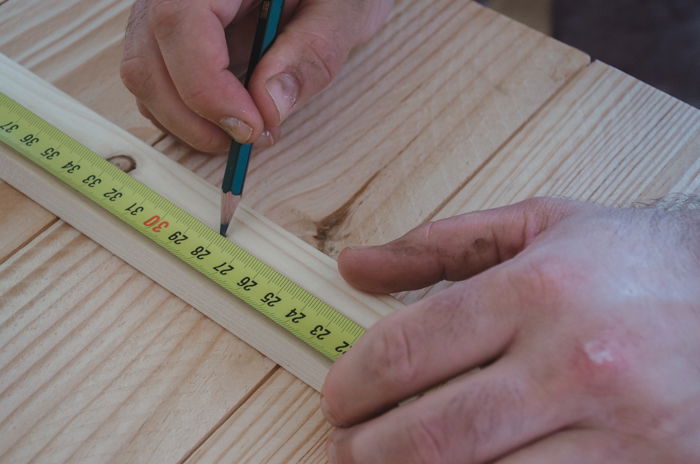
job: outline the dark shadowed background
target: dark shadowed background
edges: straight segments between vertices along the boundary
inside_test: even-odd
[[[603,61],[696,107],[700,107],[700,0],[483,0],[482,3],[590,54],[592,58]]]

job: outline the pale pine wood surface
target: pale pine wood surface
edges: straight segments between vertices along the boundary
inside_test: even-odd
[[[224,462],[247,463],[269,463],[324,462],[324,452],[323,443],[331,429],[318,408],[319,399],[318,394],[304,385],[284,370],[278,369],[251,397],[248,401],[231,416],[224,426],[218,428],[205,444],[196,451],[187,462],[196,463],[213,463]],[[262,441],[266,446],[259,446]]]
[[[473,179],[437,214],[437,218],[452,216],[461,212],[499,206],[539,195],[561,196],[613,205],[628,205],[633,202],[661,197],[670,192],[696,193],[700,174],[700,111],[604,64],[596,62],[572,80],[555,99],[504,147],[482,171]]]
[[[134,109],[134,99],[121,83],[118,70],[125,27],[133,0],[63,0],[50,2],[50,8],[44,0],[9,0],[0,16],[0,51],[76,98],[108,119],[147,142],[156,142],[163,134]]]
[[[70,277],[75,267],[55,268],[61,262],[53,257],[35,263],[40,278],[18,279],[2,300],[3,376],[7,368],[20,383],[1,383],[16,392],[22,385],[26,389],[21,404],[12,404],[3,392],[1,409],[5,419],[17,409],[0,436],[0,454],[26,461],[34,457],[40,462],[57,461],[70,456],[92,461],[118,457],[124,461],[143,462],[143,456],[157,462],[179,461],[198,445],[215,425],[227,417],[274,365],[246,345],[126,265],[119,273],[127,276],[119,287],[107,268],[94,286],[112,290],[110,306],[102,306],[82,294],[76,294],[88,310],[76,312],[45,299],[46,289],[55,286],[63,292],[75,294],[75,277],[70,286],[65,286],[64,274]],[[49,9],[40,1],[14,1],[3,6],[0,18],[0,49],[139,137],[153,143],[161,134],[135,110],[133,100],[122,86],[117,72],[129,2],[58,2]],[[16,202],[9,189],[3,188],[3,218],[2,249],[12,241],[14,249],[56,220],[26,198]],[[34,240],[30,253],[37,253],[56,242],[55,231],[45,240]],[[69,251],[79,256],[82,250],[95,248],[90,240],[70,241]],[[24,294],[24,300],[15,306],[18,312],[6,313],[15,290]],[[68,367],[75,358],[91,363],[87,370],[69,372]],[[103,371],[114,372],[112,378],[104,374],[96,381],[89,368],[104,364]],[[45,286],[33,293],[27,290],[29,282],[43,281]],[[40,405],[49,409],[48,415],[28,415]],[[16,265],[8,265],[3,281],[15,275]],[[16,218],[14,207],[5,207],[6,201],[23,209],[22,218]],[[21,328],[23,337],[5,331],[8,327]],[[103,330],[111,331],[109,340],[103,341],[94,334],[103,334]],[[63,401],[45,401],[56,392]],[[70,311],[71,325],[60,324]],[[89,332],[73,331],[73,327],[90,327]],[[85,36],[81,31],[85,24],[92,31]],[[79,345],[69,343],[75,336],[82,340]],[[112,344],[100,351],[100,343]],[[43,351],[36,351],[35,345],[43,345]],[[39,321],[50,323],[36,328]],[[45,382],[33,374],[44,375]],[[34,314],[28,309],[33,301]]]
[[[185,458],[196,448],[191,460],[200,460],[214,463],[218,459],[241,459],[243,462],[324,462],[322,441],[329,428],[321,420],[317,410],[318,395],[280,369],[275,370],[267,363],[258,376],[261,387],[233,386],[225,394],[208,396],[207,387],[216,390],[216,385],[223,385],[222,390],[225,390],[231,373],[241,372],[242,366],[234,361],[235,358],[250,353],[251,350],[223,331],[220,339],[225,341],[226,349],[215,350],[220,356],[212,356],[206,348],[200,347],[198,353],[206,353],[194,361],[181,353],[179,357],[163,348],[168,354],[160,359],[160,365],[165,372],[160,377],[160,389],[157,388],[154,396],[138,393],[133,388],[126,394],[133,401],[123,400],[124,396],[115,395],[116,392],[123,394],[122,385],[117,381],[112,390],[104,387],[104,383],[96,386],[103,395],[97,395],[89,408],[94,412],[87,414],[75,405],[85,393],[95,395],[89,378],[79,383],[83,387],[76,392],[71,391],[66,398],[68,401],[62,409],[58,403],[41,403],[55,408],[49,414],[52,419],[43,424],[42,434],[31,434],[17,438],[16,435],[8,438],[20,440],[20,445],[12,448],[13,456],[30,456],[39,453],[46,461],[47,449],[56,452],[59,457],[74,455],[74,457],[107,457],[125,456],[123,460],[139,460],[139,457],[147,457],[151,461],[170,461]],[[411,66],[410,59],[419,47],[405,44],[394,50],[394,54],[374,62],[369,59],[387,46],[371,43],[364,51],[368,56],[363,56],[361,52],[351,62],[349,67],[332,90],[318,97],[309,109],[289,121],[285,129],[292,136],[299,133],[299,140],[285,142],[275,149],[259,154],[254,176],[258,176],[257,186],[249,189],[253,194],[259,191],[266,192],[267,196],[261,193],[259,199],[250,198],[249,201],[277,221],[299,234],[306,240],[321,245],[326,250],[332,253],[349,241],[380,241],[383,237],[404,232],[403,223],[393,224],[396,216],[409,215],[411,225],[436,217],[434,204],[423,210],[414,200],[411,206],[402,201],[394,201],[397,211],[378,210],[387,214],[386,220],[388,231],[374,230],[365,234],[364,230],[347,230],[338,235],[338,231],[347,226],[349,217],[358,217],[357,227],[362,227],[362,207],[368,200],[362,202],[353,201],[338,226],[332,214],[347,203],[375,173],[392,171],[391,167],[397,166],[388,180],[382,179],[382,183],[387,183],[387,193],[402,188],[403,169],[408,169],[398,162],[404,156],[389,156],[387,161],[382,157],[393,149],[392,140],[394,136],[403,141],[403,146],[411,147],[411,143],[406,143],[407,133],[419,134],[420,125],[415,124],[400,129],[394,134],[396,125],[402,121],[384,121],[385,114],[380,119],[370,119],[342,129],[326,127],[322,124],[332,124],[343,112],[361,108],[362,96],[369,93],[369,89],[378,84],[378,75],[372,75],[378,61],[385,62],[399,51],[405,54],[396,58],[392,65],[383,69],[390,76],[394,67]],[[498,205],[508,202],[508,196],[498,197],[484,194],[479,200],[469,201],[469,198],[484,189],[496,191],[505,179],[513,183],[512,190],[519,188],[528,191],[530,176],[538,170],[522,172],[516,163],[509,161],[509,156],[503,155],[506,148],[515,146],[513,141],[531,131],[537,132],[537,127],[542,126],[540,131],[542,140],[550,135],[565,140],[568,133],[585,139],[585,133],[598,130],[604,139],[606,133],[612,141],[630,127],[637,127],[637,132],[651,141],[655,140],[654,125],[645,126],[641,119],[642,113],[629,121],[627,126],[619,126],[616,117],[628,116],[626,112],[639,111],[640,106],[631,105],[617,109],[615,102],[608,105],[609,119],[601,120],[602,127],[595,124],[579,127],[574,123],[558,128],[559,133],[551,134],[551,122],[545,116],[550,104],[527,123],[528,119],[560,89],[562,85],[570,81],[580,67],[586,63],[581,62],[578,67],[571,65],[582,56],[565,47],[560,47],[560,58],[552,58],[550,50],[548,57],[541,57],[540,66],[549,67],[547,71],[552,77],[552,88],[546,88],[546,96],[539,103],[531,104],[532,110],[522,118],[522,121],[508,126],[503,124],[514,122],[508,117],[520,107],[519,98],[532,98],[529,89],[522,88],[520,93],[510,95],[513,107],[490,107],[498,100],[482,96],[483,88],[472,89],[474,99],[480,99],[480,103],[476,104],[476,120],[482,104],[487,115],[488,111],[503,111],[499,114],[490,116],[495,124],[502,124],[486,131],[486,134],[479,134],[481,137],[501,137],[498,143],[483,138],[474,141],[477,147],[484,143],[492,143],[491,148],[481,163],[463,175],[462,184],[442,186],[453,191],[462,190],[451,203],[448,198],[442,198],[439,205],[444,207],[438,214],[447,214],[448,207],[457,212],[481,207],[482,205]],[[330,183],[321,176],[314,177],[316,184],[308,191],[286,192],[278,197],[268,199],[270,192],[274,193],[273,185],[263,191],[267,182],[279,182],[285,178],[278,174],[293,164],[309,170],[319,167],[314,164],[313,154],[317,152],[353,152],[352,143],[363,130],[385,123],[381,130],[374,134],[374,138],[364,147],[364,157],[348,160],[348,163],[366,163],[359,168],[358,179],[350,179],[349,184]],[[127,293],[150,294],[150,306],[124,300],[124,292],[112,288],[114,284],[105,277],[100,287],[112,288],[115,295],[123,298],[109,297],[119,309],[118,312],[135,311],[134,306],[147,312],[158,322],[153,324],[153,332],[143,335],[143,330],[135,332],[145,338],[141,341],[160,354],[160,343],[167,345],[166,341],[161,341],[162,335],[156,328],[175,324],[181,331],[188,332],[177,323],[164,322],[159,318],[167,315],[172,318],[179,309],[182,314],[194,314],[191,309],[182,309],[187,307],[180,302],[181,307],[174,303],[163,304],[164,310],[153,316],[153,311],[148,311],[155,304],[159,303],[159,291],[169,295],[125,265],[132,280],[144,279],[148,284],[141,282],[142,287],[127,287]],[[660,184],[646,183],[645,197],[668,190],[685,189],[686,190],[697,189],[697,142],[688,140],[683,149],[674,149],[675,156],[665,164],[666,167],[655,174]],[[42,345],[41,337],[35,335],[55,332],[57,337],[69,340],[77,346],[85,341],[73,341],[72,339],[94,336],[96,329],[108,333],[112,325],[99,318],[93,322],[92,329],[87,335],[77,336],[86,332],[70,332],[71,329],[62,329],[63,326],[53,327],[50,321],[43,328],[20,330],[11,339],[24,340],[25,345],[18,345],[20,352],[29,344]],[[164,140],[161,146],[186,166],[216,182],[223,161],[203,156],[173,145],[171,140]],[[565,111],[567,104],[577,108],[585,103],[584,97],[597,96],[604,101],[605,92],[615,85],[608,83],[608,80],[615,80],[614,74],[598,73],[591,79],[602,83],[588,93],[576,91],[572,86],[554,98],[557,102],[554,110]],[[15,281],[16,287],[13,293],[23,295],[26,288],[32,287],[26,274],[16,273],[17,268],[12,260],[20,261],[21,253],[40,255],[40,250],[51,246],[54,240],[53,234],[48,241],[40,242],[44,235],[57,233],[59,228],[72,229],[59,222],[30,244],[42,243],[41,245],[17,252],[0,271],[21,278]],[[570,183],[573,191],[583,192],[596,190],[596,172],[618,173],[627,158],[612,158],[608,160],[608,170],[586,171],[584,176],[575,178]],[[497,63],[499,54],[483,55],[484,51],[489,49],[484,42],[480,51],[468,50],[464,52],[474,58],[462,63],[462,68],[477,67],[476,75],[487,75],[486,71],[493,63]],[[80,316],[72,322],[76,327],[88,326],[92,317],[89,311],[96,311],[98,315],[103,309],[87,296],[76,295],[76,305],[82,308],[82,321]],[[656,92],[649,92],[647,96],[658,101],[659,105],[652,105],[643,109],[657,114],[665,108],[671,116],[680,111],[687,112],[686,109],[677,107],[672,99]],[[404,30],[419,19],[430,22],[429,13],[410,17],[406,2],[399,4],[393,24],[399,24]],[[52,271],[53,261],[61,262],[55,259],[46,260],[44,257],[31,258],[39,271],[48,272],[53,276],[71,276],[75,266],[72,265]],[[171,393],[177,391],[176,380],[193,380],[187,373],[194,365],[201,365],[205,358],[211,366],[202,366],[203,372],[193,379],[194,387],[181,396]],[[28,307],[30,300],[39,306],[52,286],[62,286],[56,280],[44,280],[46,287],[22,296],[21,308]],[[111,255],[84,238],[85,243],[71,239],[70,254],[76,250],[77,255],[105,253],[104,257]],[[48,375],[53,382],[59,382],[59,387],[70,380],[63,378],[61,369],[65,366],[55,361],[66,354],[58,354],[45,364],[55,369],[39,375]],[[487,31],[490,23],[492,28],[502,20],[481,12],[478,19],[469,21],[469,27]],[[63,81],[64,85],[74,84],[74,87],[66,88],[72,94],[88,92],[101,82],[90,82],[76,78],[74,73],[75,82]],[[56,54],[56,58],[45,70],[47,73],[57,72],[54,66],[80,67],[79,60],[65,59],[65,52]],[[103,351],[96,352],[94,358],[84,354],[81,362],[105,363],[104,371],[116,366],[112,357],[104,356]],[[642,171],[634,171],[618,178],[616,187],[624,193],[627,183],[634,184]],[[406,92],[401,86],[407,79],[410,85],[410,76],[399,82],[394,87],[400,88],[391,90],[395,93],[403,90],[401,95],[410,97],[425,91],[425,84],[420,85]],[[294,151],[293,149],[301,140],[321,138],[312,152]],[[151,359],[153,355],[121,353],[122,348],[115,349],[112,356],[143,361],[143,357]],[[330,171],[323,171],[325,176],[347,174],[347,166],[336,160]],[[23,369],[34,364],[17,364],[17,361],[23,361],[23,355],[15,356],[14,375],[26,378],[31,374],[27,371],[17,374]],[[267,447],[258,439],[266,428],[275,428],[278,435],[269,437],[274,443]],[[426,145],[431,141],[446,139],[454,134],[452,132],[442,132],[442,128],[430,127],[427,134],[431,134],[434,130],[439,138],[425,142]],[[189,351],[191,335],[175,337],[175,341],[182,350]],[[100,61],[102,66],[115,66],[118,61],[118,46],[109,53],[110,60]],[[576,160],[570,157],[582,156],[580,151],[570,150],[560,158],[558,164],[565,164],[568,159],[572,164]],[[342,102],[351,109],[345,109],[340,105],[338,95],[344,95],[358,87],[358,93]],[[209,340],[206,327],[201,328],[202,321],[190,332]],[[440,113],[430,106],[422,117],[434,117],[440,122]],[[90,342],[85,348],[72,348],[69,354],[76,357],[76,353],[91,352]],[[322,111],[332,113],[333,117],[324,118],[325,121],[316,121],[314,115]],[[120,434],[115,432],[142,428],[150,433],[129,435],[128,432]],[[421,165],[420,155],[409,156],[411,163],[407,163],[414,168]],[[313,196],[332,203],[326,210],[322,205],[313,204]],[[113,336],[123,341],[128,339],[129,327]],[[546,179],[535,189],[539,194],[548,192]],[[146,375],[148,380],[141,384],[146,391],[151,385],[149,382],[157,376]],[[18,0],[11,0],[2,9],[17,8]],[[67,310],[51,313],[53,318],[64,318]],[[367,166],[374,155],[381,157],[376,166]],[[610,156],[601,147],[610,147],[599,143],[597,148],[601,156]],[[102,101],[98,96],[95,101],[84,101],[94,108]],[[35,419],[25,415],[25,422],[20,423],[24,430],[28,430],[26,423]],[[95,43],[93,47],[109,49],[104,38],[102,43]],[[102,114],[107,114],[110,118],[116,118],[110,114],[111,108],[100,108]],[[257,432],[247,433],[248,425],[262,428]],[[126,108],[131,100],[119,99],[116,102]],[[344,144],[342,150],[333,148],[338,139]],[[537,58],[524,54],[523,62],[529,62]],[[184,426],[183,434],[172,434],[172,431]],[[83,74],[97,71],[85,65]],[[90,272],[86,275],[101,274],[102,268],[92,267],[99,270]],[[44,388],[51,391],[55,387],[51,381]],[[639,145],[640,152],[649,149],[649,145]],[[517,84],[517,75],[523,71],[511,71]],[[69,278],[80,280],[85,273],[76,275]],[[176,302],[180,301],[173,297],[161,297],[168,302],[172,299]],[[557,76],[557,69],[564,69],[565,75]],[[499,87],[495,84],[487,89],[496,92]],[[46,395],[38,395],[39,401],[46,401]],[[516,49],[521,37],[510,46]],[[364,80],[355,76],[356,73],[367,76]],[[570,100],[565,99],[565,94],[573,92]],[[451,167],[456,170],[464,165],[456,164]],[[336,198],[336,190],[340,190],[339,196],[344,202]],[[510,192],[511,198],[516,199],[521,197]],[[466,150],[465,158],[471,155],[471,149]],[[193,403],[192,410],[182,406]],[[422,79],[429,81],[430,75],[423,75]],[[30,360],[42,356],[39,351]],[[491,183],[488,182],[489,176],[496,176]],[[69,294],[68,288],[57,289]],[[115,79],[115,75],[105,76],[107,79]],[[432,56],[435,50],[423,54]],[[53,55],[47,54],[47,64]],[[599,160],[601,165],[605,164],[604,157]],[[537,70],[529,71],[538,77]],[[146,410],[140,416],[136,411]],[[60,347],[55,338],[52,343]],[[375,153],[369,153],[369,148],[373,148]],[[324,235],[317,232],[331,231]],[[94,424],[102,419],[99,427]],[[338,94],[331,93],[337,87]],[[409,171],[404,179],[410,179]],[[285,205],[276,207],[275,202]],[[107,5],[109,2],[94,2]],[[172,403],[168,403],[170,398],[175,398]],[[474,189],[475,182],[481,183]],[[588,146],[584,139],[582,146]],[[4,224],[6,216],[1,216]],[[544,44],[553,47],[548,41]],[[61,427],[70,424],[65,430]],[[456,10],[445,10],[450,12],[449,15]],[[33,29],[36,36],[38,28]],[[111,316],[107,314],[104,319],[108,319]],[[107,8],[106,11],[118,11]],[[93,67],[99,60],[93,61]],[[25,404],[31,404],[34,398]],[[209,429],[201,433],[208,425]],[[175,443],[171,449],[165,449]],[[439,74],[440,70],[431,71]],[[659,118],[666,122],[666,117]],[[119,122],[122,127],[129,127]],[[586,181],[590,186],[583,186]],[[131,130],[141,136],[140,132]],[[287,160],[282,156],[289,155]],[[116,4],[125,2],[110,2]],[[0,51],[5,51],[5,48],[0,48]],[[135,111],[131,109],[134,118]],[[314,215],[318,209],[319,215]],[[146,325],[151,325],[150,319]],[[25,322],[25,328],[30,326]],[[168,434],[174,435],[168,439]],[[76,5],[78,2],[69,2]],[[4,410],[6,402],[1,409]]]
[[[122,462],[174,462],[194,448],[212,427],[212,418],[223,420],[274,365],[221,328],[81,234],[59,221],[9,260],[0,272],[2,296],[2,339],[0,381],[2,396],[0,411],[0,461],[7,462],[95,462],[118,456]],[[216,375],[224,368],[229,375]]]
[[[0,182],[0,218],[12,218],[12,220],[4,220],[0,222],[0,236],[2,240],[0,244],[0,263],[4,262],[7,258],[30,240],[37,233],[47,227],[57,219],[53,214],[37,205],[21,193],[4,182]]]

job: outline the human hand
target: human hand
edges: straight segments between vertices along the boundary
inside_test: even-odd
[[[369,292],[386,293],[423,287],[444,279],[463,281],[377,322],[332,368],[323,387],[322,409],[336,429],[329,441],[329,455],[335,463],[472,463],[495,462],[499,464],[600,463],[700,463],[700,210],[677,212],[610,208],[565,200],[535,199],[507,207],[463,215],[422,226],[385,246],[344,250],[339,257],[340,272],[352,285]],[[397,404],[450,379],[448,383],[396,408]]]
[[[276,41],[257,66],[247,91],[229,68],[246,67],[257,22],[257,0],[135,0],[126,34],[121,75],[126,86],[136,97],[140,112],[162,129],[172,133],[196,149],[207,152],[221,152],[227,149],[232,137],[240,143],[253,143],[263,134],[269,144],[279,133],[278,127],[292,112],[328,84],[340,69],[352,48],[370,37],[383,24],[393,0],[286,0],[283,15],[283,23]]]

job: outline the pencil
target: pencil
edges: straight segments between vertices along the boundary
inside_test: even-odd
[[[227,162],[221,187],[222,191],[220,221],[220,234],[225,237],[233,216],[241,200],[253,144],[241,144],[232,139],[227,158]],[[262,0],[260,14],[245,80],[245,87],[248,88],[250,79],[258,63],[273,43],[277,35],[282,12],[285,0]]]

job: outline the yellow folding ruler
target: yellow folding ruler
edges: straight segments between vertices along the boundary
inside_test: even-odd
[[[333,361],[348,349],[365,332],[362,327],[245,250],[226,239],[183,210],[113,165],[94,152],[0,92],[0,140],[85,197],[89,199],[240,299]]]

